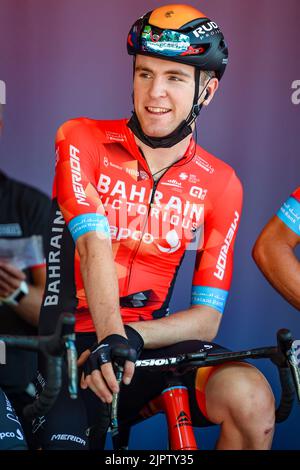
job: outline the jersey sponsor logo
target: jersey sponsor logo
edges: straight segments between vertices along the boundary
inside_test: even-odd
[[[194,30],[193,29],[193,34],[198,38],[204,35],[207,35],[207,33],[214,34],[217,32],[219,32],[219,28],[217,24],[215,22],[211,21],[199,27]]]
[[[10,402],[5,394],[6,410],[6,417],[11,421],[16,422],[19,426],[20,424],[20,422],[15,413]]]
[[[86,445],[86,441],[83,439],[79,437],[74,435],[60,434],[55,434],[51,436],[51,441],[56,440],[68,441],[72,441],[78,443],[82,445]]]
[[[131,168],[125,167],[125,172],[131,176],[138,178],[139,176],[139,171],[133,168]]]
[[[22,233],[22,229],[19,223],[12,223],[10,224],[0,224],[0,237],[17,237],[22,236],[23,232]]]
[[[225,273],[227,261],[228,252],[232,241],[236,230],[238,225],[239,218],[239,214],[236,210],[235,213],[234,219],[227,233],[219,255],[216,267],[216,271],[214,272],[214,276],[218,278],[219,280],[223,280]]]
[[[81,168],[80,164],[80,160],[79,156],[80,152],[75,146],[71,145],[69,147],[70,156],[70,160],[72,179],[72,184],[74,193],[78,204],[83,205],[89,206],[90,204],[86,201],[87,197],[82,184]]]
[[[180,188],[181,190],[182,186],[182,183],[177,181],[176,179],[170,179],[165,182],[161,182],[161,185],[172,186],[170,187]]]
[[[188,179],[189,175],[186,173],[183,172],[179,174],[179,178],[184,181]]]
[[[153,195],[153,190],[143,186],[138,188],[135,184],[130,185],[121,180],[117,180],[113,185],[109,176],[101,174],[98,182],[97,189],[100,194],[108,196],[102,198],[102,202],[110,222],[115,226],[116,215],[116,211],[122,211],[118,218],[122,217],[122,225],[126,227],[130,225],[126,215],[137,218],[136,225],[143,221],[136,216],[149,216],[150,218],[160,220],[166,224],[177,226],[181,226],[183,229],[190,230],[197,227],[203,217],[204,209],[203,204],[195,203],[183,199],[177,196],[170,196],[167,203],[162,203],[165,194],[157,189]],[[197,187],[192,187],[191,195],[200,199],[204,199],[207,191]],[[164,227],[165,233],[169,230]]]
[[[47,287],[45,291],[44,306],[53,306],[58,305],[60,289],[61,279],[61,269],[60,264],[61,246],[62,234],[64,230],[65,226],[65,221],[61,212],[59,209],[56,213],[56,217],[53,222],[51,232],[50,245],[50,249],[48,257],[47,269],[48,281]]]
[[[166,253],[171,254],[175,252],[181,247],[181,243],[179,239],[179,237],[176,231],[177,230],[172,229],[174,230],[169,231],[166,236],[166,242],[168,246],[165,247],[159,244],[157,244],[158,249],[163,253]]]
[[[294,193],[283,205],[280,209],[277,215],[285,224],[288,227],[298,235],[300,235],[300,202],[295,197]]]
[[[192,186],[190,190],[190,195],[197,198],[201,200],[204,200],[207,194],[208,190],[200,187],[194,186]]]
[[[24,440],[23,434],[22,433],[20,429],[17,429],[16,432],[16,438],[19,440]]]
[[[2,440],[8,438],[16,438],[23,441],[24,439],[22,432],[21,433],[20,429],[17,429],[15,433],[13,432],[0,432],[0,439]]]
[[[111,236],[112,238],[117,240],[118,241],[125,240],[129,238],[139,242],[142,241],[147,244],[152,244],[155,240],[154,236],[150,233],[146,232],[144,233],[140,230],[132,230],[126,227],[120,228],[116,226],[110,226]]]
[[[194,160],[196,164],[210,174],[213,174],[215,170],[213,166],[211,165],[201,157],[199,155],[195,155]]]
[[[108,140],[113,141],[120,142],[124,142],[126,141],[126,137],[125,134],[123,134],[116,132],[110,131],[106,131],[106,136]]]

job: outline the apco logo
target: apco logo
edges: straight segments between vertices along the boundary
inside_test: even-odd
[[[291,88],[296,91],[294,91],[291,96],[291,100],[294,105],[299,105],[300,103],[300,80],[296,80],[292,82]]]
[[[205,34],[214,32],[214,30],[219,30],[219,29],[218,25],[214,22],[209,22],[196,29],[193,32],[194,35],[198,38],[201,36],[205,35]]]
[[[175,252],[180,248],[181,244],[179,237],[176,231],[177,230],[172,229],[174,230],[169,231],[166,236],[165,246],[163,246],[159,244],[157,244],[158,249],[163,253],[167,253],[170,254]]]
[[[6,85],[4,81],[0,80],[0,104],[5,105],[6,103]]]

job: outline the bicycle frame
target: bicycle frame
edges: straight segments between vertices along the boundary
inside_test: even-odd
[[[166,386],[159,396],[151,400],[139,413],[142,420],[163,411],[167,419],[169,438],[169,450],[198,450],[191,419],[188,390],[181,382],[178,377],[183,371],[231,362],[236,362],[246,359],[257,359],[268,358],[276,365],[279,373],[281,388],[281,396],[280,403],[276,411],[276,423],[284,421],[290,415],[294,399],[295,391],[300,402],[300,379],[299,362],[296,361],[293,350],[293,340],[289,330],[282,329],[277,332],[277,347],[267,347],[241,351],[210,354],[204,351],[184,354],[174,357],[149,359],[137,361],[136,366],[167,373],[166,380]],[[123,423],[123,430],[119,435],[117,421],[114,430],[113,442],[115,450],[126,450],[129,438],[130,425]]]
[[[198,448],[195,437],[191,417],[188,390],[185,386],[180,384],[176,385],[172,385],[162,391],[161,395],[149,403],[150,408],[154,407],[165,413],[167,421],[169,433],[169,444],[170,450],[197,450]]]

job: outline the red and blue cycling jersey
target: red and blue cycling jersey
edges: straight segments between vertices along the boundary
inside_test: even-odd
[[[298,235],[300,236],[300,186],[292,194],[282,206],[278,212],[277,215],[286,225],[288,227]]]
[[[159,318],[168,314],[168,306],[177,273],[187,249],[197,249],[191,293],[191,305],[206,305],[223,313],[232,277],[233,249],[240,218],[242,202],[242,186],[232,168],[197,145],[192,138],[185,154],[164,173],[159,180],[154,181],[147,163],[137,145],[133,134],[127,126],[127,120],[103,121],[79,118],[68,121],[58,130],[56,142],[56,172],[53,190],[53,199],[47,262],[47,281],[41,315],[42,332],[50,331],[56,316],[62,311],[73,311],[76,315],[76,330],[81,333],[95,330],[89,310],[80,269],[80,261],[76,246],[77,238],[90,231],[96,231],[101,236],[110,236],[114,260],[118,275],[121,313],[124,323]]]

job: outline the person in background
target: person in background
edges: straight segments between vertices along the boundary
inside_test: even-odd
[[[39,315],[45,283],[46,274],[43,244],[45,231],[47,227],[50,208],[50,199],[40,191],[7,176],[0,169],[0,313],[0,334],[19,335],[36,335]],[[13,405],[17,414],[21,416],[23,407],[35,394],[35,390],[31,380],[36,375],[37,363],[37,355],[33,352],[9,349],[7,347],[6,364],[0,366],[0,386],[6,394]],[[4,105],[0,104],[0,132],[3,128],[3,119]]]
[[[282,206],[278,212],[267,224],[263,229],[256,242],[253,249],[253,257],[257,265],[271,285],[293,306],[300,311],[300,262],[295,252],[296,248],[300,243],[300,187],[298,187]]]

